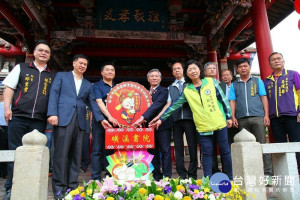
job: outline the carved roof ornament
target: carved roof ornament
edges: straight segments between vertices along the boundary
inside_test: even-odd
[[[93,0],[79,0],[80,5],[84,6],[86,8],[90,8],[94,7],[94,5],[95,1]]]
[[[95,28],[95,23],[96,19],[95,21],[94,17],[90,16],[77,16],[77,21],[80,27],[83,28]]]
[[[254,0],[230,0],[234,3],[232,4],[238,5],[244,7],[248,7],[249,9],[252,5],[252,1]]]
[[[22,1],[23,0],[6,0],[6,2],[10,3],[11,6],[15,9],[21,9]]]

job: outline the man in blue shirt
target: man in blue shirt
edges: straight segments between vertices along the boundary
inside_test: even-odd
[[[269,126],[270,122],[269,117],[269,110],[265,87],[261,79],[254,77],[250,76],[250,72],[251,68],[249,59],[243,58],[237,61],[237,71],[240,75],[240,78],[237,78],[231,85],[229,96],[230,104],[232,111],[232,115],[233,125],[241,130],[244,128],[254,135],[256,137],[256,141],[262,144],[266,143],[265,130],[265,126]],[[263,154],[264,166],[264,171],[265,175],[271,175],[272,167],[270,154]]]
[[[114,150],[105,150],[105,129],[98,123],[93,118],[92,125],[92,144],[91,167],[91,171],[92,175],[91,179],[96,180],[101,180],[101,173],[102,169],[106,169],[106,175],[110,175],[106,168],[109,165],[105,157],[114,153]],[[105,63],[101,68],[101,72],[102,78],[100,81],[93,84],[93,90],[95,95],[96,101],[101,111],[108,120],[110,122],[115,126],[120,126],[117,120],[111,116],[106,107],[106,102],[107,96],[110,91],[116,84],[112,81],[115,77],[115,66],[111,63]],[[104,159],[104,167],[102,162]]]

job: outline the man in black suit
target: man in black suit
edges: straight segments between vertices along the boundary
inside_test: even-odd
[[[154,167],[153,176],[156,181],[160,180],[163,176],[167,177],[171,177],[172,173],[171,149],[170,145],[171,139],[171,129],[172,121],[168,120],[159,127],[155,132],[155,149],[149,149],[148,152],[154,155],[152,162]],[[151,93],[153,103],[147,110],[132,126],[141,126],[142,122],[146,121],[148,123],[156,116],[160,113],[164,106],[167,102],[168,96],[168,89],[159,85],[161,81],[162,77],[160,71],[157,69],[153,69],[148,72],[147,77],[148,81],[150,85],[150,95]],[[161,164],[160,159],[160,152],[161,154],[162,168],[163,172],[161,174],[160,168]]]

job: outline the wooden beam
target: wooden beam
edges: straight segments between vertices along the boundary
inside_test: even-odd
[[[18,20],[14,15],[10,8],[9,7],[4,1],[0,1],[0,12],[9,22],[21,35],[25,35],[28,36],[28,32],[27,31],[24,27]]]

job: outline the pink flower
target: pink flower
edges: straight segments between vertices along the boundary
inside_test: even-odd
[[[118,185],[115,185],[114,180],[113,178],[108,178],[106,179],[105,179],[103,184],[100,190],[100,193],[104,194],[103,193],[119,190],[118,189]]]
[[[158,187],[162,187],[163,188],[167,185],[169,185],[169,182],[168,181],[164,182],[162,178],[159,182],[155,181],[155,183]]]
[[[205,193],[202,191],[201,190],[198,194],[199,198],[203,198]]]

